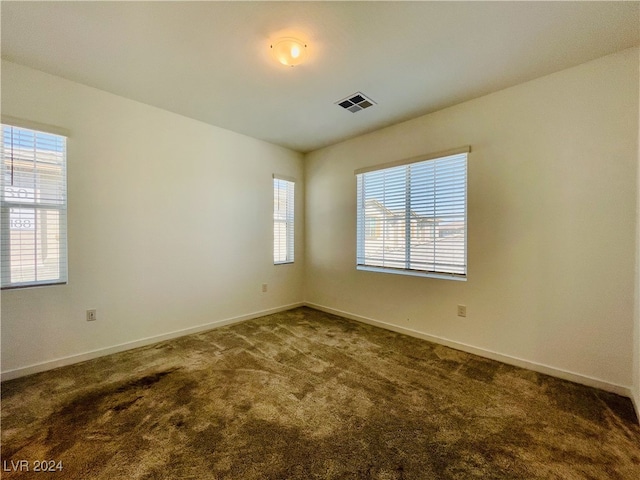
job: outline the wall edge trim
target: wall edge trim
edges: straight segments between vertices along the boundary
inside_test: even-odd
[[[640,413],[638,402],[634,398],[630,387],[616,384],[577,373],[511,356],[433,335],[428,334],[415,330],[333,308],[311,302],[305,302],[306,306],[328,313],[340,316],[363,323],[425,340],[486,358],[551,376],[616,394],[630,398],[634,404],[637,413]]]
[[[631,393],[629,397],[630,397],[632,403],[635,410],[636,416],[637,420],[638,418],[638,422],[640,425],[640,397],[637,397],[635,394]]]
[[[86,361],[108,355],[138,348],[160,342],[210,330],[220,327],[237,323],[303,306],[305,302],[297,302],[247,314],[215,321],[166,333],[143,338],[136,340],[77,354],[42,362],[1,372],[0,378],[2,382],[45,371]]]
[[[137,348],[172,339],[221,327],[304,306],[388,330],[429,341],[462,351],[533,371],[624,396],[630,398],[634,406],[638,418],[640,418],[640,399],[635,398],[630,387],[616,384],[573,372],[507,355],[437,336],[428,334],[382,321],[333,308],[311,302],[298,302],[234,317],[218,320],[204,324],[107,347],[1,372],[0,377],[2,382],[45,371],[82,362],[96,358]]]

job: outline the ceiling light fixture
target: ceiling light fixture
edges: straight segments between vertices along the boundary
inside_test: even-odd
[[[303,62],[305,58],[307,45],[300,40],[290,37],[282,38],[275,41],[271,44],[271,53],[275,60],[284,65],[293,67]]]

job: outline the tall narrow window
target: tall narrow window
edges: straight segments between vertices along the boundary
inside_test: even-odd
[[[2,288],[8,288],[63,283],[67,282],[66,219],[66,137],[49,133],[6,125],[2,125],[1,154],[1,189],[0,193],[2,216],[0,224]]]
[[[445,276],[451,278],[465,278],[467,271],[466,259],[467,197],[467,155],[469,146],[450,152],[356,171],[357,183],[357,269],[427,276]]]
[[[295,184],[292,179],[281,177],[274,175],[273,179],[274,197],[274,241],[273,245],[274,259],[274,264],[294,263],[294,194]]]

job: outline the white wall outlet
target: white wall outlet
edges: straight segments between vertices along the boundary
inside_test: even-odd
[[[267,292],[268,286],[265,282],[263,285],[262,283],[262,290],[263,294],[265,292]]]
[[[460,317],[466,317],[466,305],[458,305],[457,308],[457,315]]]
[[[86,311],[86,321],[96,321],[97,319],[97,314],[96,309],[90,309]]]

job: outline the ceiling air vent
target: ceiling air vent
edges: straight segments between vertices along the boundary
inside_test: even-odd
[[[356,93],[336,102],[335,103],[341,107],[353,113],[355,113],[376,104],[376,103],[361,92],[356,92]]]

